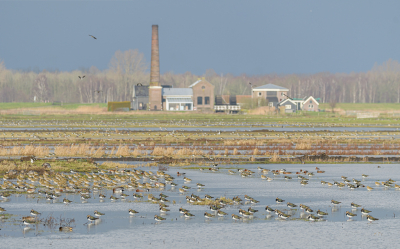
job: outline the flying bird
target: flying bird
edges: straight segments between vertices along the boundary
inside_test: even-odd
[[[85,79],[85,75],[81,76],[78,76],[78,78],[82,80],[84,77]]]
[[[97,39],[95,36],[91,35],[88,35],[94,39]]]
[[[292,98],[285,94],[282,94],[291,100],[294,100]]]
[[[99,90],[95,90],[94,92],[95,92],[99,93],[103,91]]]
[[[137,86],[142,86],[142,83],[137,83]]]

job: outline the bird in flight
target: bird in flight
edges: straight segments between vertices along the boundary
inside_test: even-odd
[[[82,80],[84,77],[85,79],[85,75],[81,76],[78,76],[78,78]]]
[[[142,83],[138,83],[137,86],[142,86]]]
[[[99,90],[95,90],[94,92],[95,92],[99,93],[103,91]]]
[[[88,35],[94,39],[97,39],[95,36],[91,35]]]

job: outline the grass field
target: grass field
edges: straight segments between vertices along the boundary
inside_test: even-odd
[[[67,103],[62,106],[53,105],[50,103],[0,103],[0,119],[3,127],[14,126],[14,121],[18,120],[24,122],[19,123],[19,127],[28,127],[32,125],[31,121],[39,122],[46,121],[50,124],[61,126],[92,127],[90,126],[101,127],[109,126],[118,127],[177,127],[181,126],[190,127],[208,127],[243,126],[263,126],[269,123],[293,125],[344,126],[362,126],[366,125],[383,126],[398,126],[400,117],[395,112],[400,111],[400,104],[388,103],[368,104],[351,104],[349,103],[337,104],[337,109],[345,110],[374,111],[382,113],[378,118],[372,118],[358,119],[354,116],[345,116],[343,111],[334,113],[328,112],[300,112],[292,114],[277,114],[273,112],[268,114],[259,114],[255,115],[244,112],[240,114],[228,115],[223,113],[215,114],[207,114],[195,112],[151,112],[147,111],[111,112],[106,112],[106,104],[83,104]],[[328,104],[321,104],[320,109],[330,110]],[[55,121],[57,124],[51,124]]]
[[[107,107],[107,104],[103,103],[86,104],[74,103],[64,103],[61,105],[54,105],[51,103],[38,103],[22,102],[19,102],[15,103],[0,103],[0,110],[20,109],[21,108],[33,108],[46,107],[50,107],[66,109],[76,109],[79,107]]]
[[[21,102],[16,103],[0,103],[0,110],[5,110],[25,108],[34,108],[49,107],[67,109],[71,110],[76,109],[80,107],[99,107],[103,108],[108,107],[106,103],[81,104],[79,103],[63,103],[63,105],[54,105],[51,103],[39,103]],[[383,111],[381,112],[388,111],[400,111],[400,103],[337,103],[335,109],[340,109],[344,111]],[[319,106],[321,110],[331,111],[331,108],[328,103],[321,103]],[[186,112],[178,112],[183,114]]]
[[[335,109],[341,109],[345,111],[396,111],[400,111],[400,104],[398,103],[337,103]],[[319,109],[325,109],[325,110],[330,112],[331,108],[328,103],[321,103],[319,107],[321,108]]]

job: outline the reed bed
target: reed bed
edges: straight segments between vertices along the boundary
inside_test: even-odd
[[[280,160],[279,154],[275,152],[272,156],[270,160],[272,162],[279,162]]]
[[[175,149],[172,147],[167,147],[169,148],[163,147],[155,147],[152,152],[151,155],[158,156],[170,156],[174,155]]]
[[[131,152],[128,146],[124,145],[119,145],[119,146],[115,154],[117,156],[127,156],[131,155]]]
[[[175,154],[175,155],[180,156],[188,156],[186,155],[192,156],[190,155],[200,156],[206,154],[203,151],[195,149],[183,148],[178,150],[177,150]]]
[[[48,155],[50,150],[48,147],[44,146],[25,145],[27,146],[15,146],[11,148],[7,148],[1,147],[0,150],[0,156],[35,156],[39,157]]]
[[[89,144],[82,143],[82,144],[67,146],[56,146],[54,149],[54,151],[55,155],[60,156],[84,156],[88,155],[90,151],[90,147]]]
[[[296,144],[296,145],[295,149],[298,150],[310,150],[312,146],[311,143],[308,143],[303,142]]]

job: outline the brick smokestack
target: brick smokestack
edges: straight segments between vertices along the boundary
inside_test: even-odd
[[[151,60],[150,81],[150,86],[159,86],[160,78],[160,74],[159,53],[159,46],[158,29],[158,25],[152,25],[152,32],[151,53]]]
[[[162,88],[160,85],[160,77],[159,54],[159,48],[158,29],[158,25],[152,25],[152,34],[151,57],[151,65],[150,74],[149,97],[149,109],[156,111],[163,110],[162,101]]]

